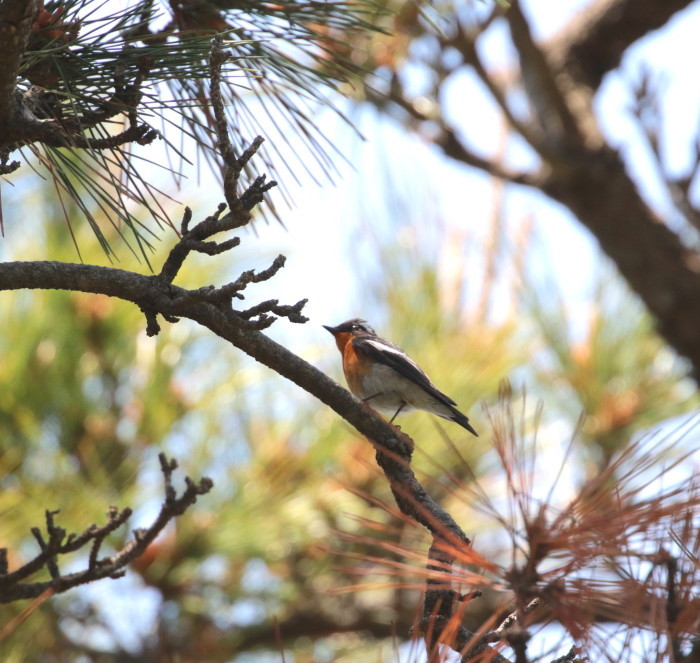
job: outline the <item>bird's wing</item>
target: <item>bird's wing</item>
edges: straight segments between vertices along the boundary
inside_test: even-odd
[[[455,406],[456,402],[438,390],[421,368],[399,347],[383,339],[366,336],[355,336],[352,340],[353,345],[356,350],[385,365],[390,367],[409,380],[417,384],[434,397],[449,406]]]

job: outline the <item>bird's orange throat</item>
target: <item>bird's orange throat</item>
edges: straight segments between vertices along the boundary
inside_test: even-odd
[[[334,335],[337,346],[343,358],[343,367],[347,383],[351,392],[357,396],[362,395],[362,378],[367,374],[369,367],[363,364],[358,355],[352,343],[354,335],[350,332],[341,332]]]
[[[343,355],[343,367],[347,383],[351,392],[358,397],[362,397],[363,391],[363,379],[371,369],[367,363],[364,363],[350,340],[345,343],[345,349],[341,351]]]
[[[349,332],[341,332],[334,335],[335,341],[338,348],[343,355],[347,344],[352,338],[353,334]]]

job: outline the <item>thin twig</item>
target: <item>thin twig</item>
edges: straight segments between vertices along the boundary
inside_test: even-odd
[[[572,646],[568,652],[564,655],[553,660],[552,663],[582,663],[587,659],[578,657],[579,650],[576,646]]]
[[[178,464],[175,460],[168,460],[162,453],[159,457],[165,485],[165,498],[158,516],[148,528],[135,530],[132,538],[125,546],[110,557],[99,558],[99,550],[106,537],[124,524],[131,514],[131,509],[118,510],[110,506],[107,523],[100,527],[93,524],[79,535],[66,536],[66,531],[54,524],[54,517],[58,512],[46,511],[46,528],[48,536],[46,541],[38,528],[32,528],[32,533],[39,544],[41,551],[36,557],[14,571],[10,572],[0,573],[0,603],[7,603],[21,599],[36,598],[48,590],[55,594],[63,592],[74,587],[104,578],[116,578],[124,574],[125,568],[132,560],[141,555],[172,519],[183,514],[200,496],[209,492],[213,486],[211,479],[205,478],[195,483],[189,477],[185,477],[186,488],[179,497],[172,483],[172,475]],[[57,562],[58,558],[79,550],[90,543],[91,546],[87,569],[66,575],[61,574]],[[45,567],[51,576],[51,580],[31,583],[21,581]],[[0,551],[6,559],[8,553]]]
[[[510,629],[519,621],[518,616],[518,611],[514,611],[505,618],[499,626],[499,627],[485,635],[484,638],[489,642],[496,642],[502,640],[505,636],[508,630]],[[524,609],[524,614],[528,614],[541,604],[541,599],[537,596]]]

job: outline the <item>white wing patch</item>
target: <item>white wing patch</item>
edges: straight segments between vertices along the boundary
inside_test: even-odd
[[[410,364],[423,374],[425,374],[416,363],[407,355],[399,349],[372,339],[365,339],[363,342],[374,347],[382,352],[390,353],[398,357],[403,361]]]

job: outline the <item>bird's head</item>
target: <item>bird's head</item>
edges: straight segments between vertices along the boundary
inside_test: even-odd
[[[323,325],[323,327],[335,336],[345,333],[348,333],[354,336],[359,334],[376,335],[374,330],[364,319],[354,318],[338,325],[334,327]]]
[[[369,335],[374,336],[376,335],[372,327],[364,320],[357,318],[353,318],[334,327],[323,325],[325,329],[329,331],[334,337],[338,348],[342,354],[347,343],[354,337],[360,335]]]

